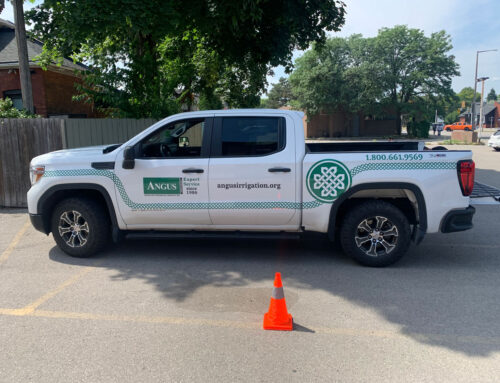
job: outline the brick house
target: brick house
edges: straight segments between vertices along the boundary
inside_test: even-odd
[[[75,74],[75,70],[86,70],[85,65],[76,64],[71,60],[65,58],[61,66],[52,65],[45,70],[35,63],[35,57],[42,52],[42,43],[33,39],[28,39],[28,53],[31,75],[35,112],[43,117],[57,117],[79,118],[96,117],[97,113],[93,105],[80,102],[73,101],[72,96],[76,94],[75,83],[81,83],[79,77]],[[20,83],[17,44],[15,34],[14,24],[0,18],[0,98],[9,97],[18,109],[22,108],[21,88]]]

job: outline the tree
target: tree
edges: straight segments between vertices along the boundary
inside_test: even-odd
[[[290,76],[293,94],[308,114],[315,114],[321,111],[342,111],[348,113],[362,112],[366,114],[393,115],[397,120],[399,130],[401,134],[401,116],[405,114],[417,122],[432,119],[437,108],[441,113],[448,112],[456,101],[451,85],[451,78],[458,74],[458,66],[448,52],[451,48],[450,37],[443,31],[435,33],[427,38],[421,30],[410,29],[405,26],[398,26],[389,29],[383,27],[375,38],[364,38],[360,35],[354,35],[346,39],[340,38],[329,39],[325,45],[315,45],[301,57],[296,60],[296,68]]]
[[[266,102],[266,108],[277,109],[281,107],[289,106],[290,102],[293,99],[291,86],[287,78],[281,77],[278,82],[279,83],[274,84],[268,94],[268,98]]]
[[[401,115],[405,113],[411,114],[414,107],[426,99],[432,100],[438,97],[447,98],[452,96],[451,80],[453,76],[459,75],[458,66],[453,56],[448,54],[452,47],[450,36],[443,31],[432,33],[430,37],[426,37],[420,29],[410,29],[405,26],[396,26],[392,28],[382,28],[374,39],[374,49],[371,58],[377,66],[384,98],[393,110],[398,123],[399,133],[401,129]]]
[[[436,109],[449,109],[446,103],[452,103],[455,95],[451,87],[451,78],[458,74],[458,66],[447,52],[451,49],[450,38],[444,31],[426,37],[421,30],[408,28],[404,26],[397,26],[390,29],[383,27],[375,38],[364,38],[360,35],[354,35],[346,39],[340,38],[329,39],[325,45],[315,46],[296,61],[296,68],[290,77],[293,92],[302,107],[310,114],[315,114],[321,111],[343,111],[349,113],[362,112],[366,114],[392,115],[396,120],[401,133],[401,116],[404,114],[418,122],[432,118]]]
[[[457,95],[460,101],[464,101],[466,105],[470,106],[473,100],[474,96],[474,91],[472,87],[464,87]],[[478,92],[476,92],[476,101],[479,101],[481,98],[481,94]]]
[[[308,115],[318,114],[322,111],[328,112],[341,111],[348,113],[364,112],[368,113],[373,109],[382,93],[371,61],[366,57],[370,44],[370,40],[364,39],[359,35],[354,35],[347,39],[341,38],[333,38],[328,40],[325,45],[315,45],[301,57],[296,60],[296,68],[290,76],[290,82],[292,86],[292,92],[300,107],[306,111]]]
[[[34,108],[31,79],[31,73],[29,65],[29,60],[27,46],[27,39],[25,25],[23,6],[23,0],[11,0],[14,8],[15,32],[16,40],[18,51],[19,75],[20,79],[22,99],[24,108],[30,113],[34,113]]]
[[[496,101],[497,99],[497,95],[494,89],[492,88],[488,94],[487,96],[487,100],[488,102],[491,101]]]
[[[5,6],[5,0],[0,0],[0,14],[1,14]]]
[[[283,65],[290,71],[293,49],[306,49],[312,41],[325,42],[327,31],[337,31],[344,21],[344,4],[337,0],[314,0],[306,2],[300,0],[256,1],[235,2],[231,0],[219,0],[208,2],[193,0],[178,2],[127,0],[104,2],[100,0],[73,1],[69,0],[46,0],[27,15],[34,24],[33,33],[44,42],[44,53],[41,61],[46,64],[62,56],[70,56],[88,65],[89,69],[84,76],[85,84],[80,90],[83,97],[114,108],[118,114],[135,117],[151,116],[158,117],[171,113],[181,105],[189,108],[194,99],[194,92],[206,101],[219,97],[231,107],[258,104],[258,93],[265,88],[267,74],[272,66]]]
[[[457,110],[454,110],[447,114],[446,115],[444,119],[445,124],[451,124],[458,121],[459,113]]]

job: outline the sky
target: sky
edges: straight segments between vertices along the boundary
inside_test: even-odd
[[[499,95],[500,91],[500,0],[477,0],[466,2],[462,0],[345,0],[347,13],[346,21],[340,32],[332,33],[333,36],[345,37],[354,34],[361,34],[366,37],[372,37],[376,35],[378,30],[383,27],[391,27],[395,25],[406,25],[423,30],[426,35],[443,29],[451,36],[453,48],[451,52],[460,66],[460,76],[453,78],[453,89],[457,92],[467,86],[474,87],[474,75],[476,54],[477,50],[499,49],[499,52],[488,52],[479,54],[479,64],[478,77],[485,76],[491,78],[485,82],[485,95],[493,87]],[[13,13],[10,1],[6,1],[6,7],[0,17],[13,21]],[[280,77],[285,76],[283,68],[279,67],[275,69],[275,75],[267,78],[270,84],[276,83]],[[42,1],[38,0],[33,4],[25,1],[25,11]],[[294,52],[294,58],[301,56],[301,52]],[[480,91],[480,83],[477,90]]]

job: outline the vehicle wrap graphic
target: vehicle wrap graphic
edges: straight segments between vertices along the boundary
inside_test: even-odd
[[[143,178],[143,187],[145,195],[178,195],[182,194],[182,187],[181,178]]]
[[[393,170],[430,170],[437,169],[442,170],[451,169],[456,170],[457,162],[444,161],[440,162],[434,161],[425,161],[421,162],[398,162],[376,163],[377,162],[369,163],[365,163],[357,166],[350,170],[353,177],[361,172],[370,171]]]
[[[213,209],[274,209],[278,208],[285,209],[309,209],[316,208],[324,204],[323,202],[316,200],[301,202],[271,201],[267,202],[189,202],[147,203],[138,203],[131,200],[127,193],[121,180],[113,171],[96,169],[75,169],[73,170],[50,170],[46,171],[43,177],[80,177],[99,176],[108,178],[113,182],[120,196],[125,204],[132,209],[137,210],[148,210]],[[355,167],[350,170],[351,177],[366,171],[409,170],[419,170],[426,169],[430,170],[445,169],[456,169],[456,162],[442,162],[426,161],[415,163],[396,162],[390,163],[375,163],[363,164]]]
[[[113,181],[124,203],[132,209],[145,211],[150,210],[177,210],[216,209],[274,209],[278,208],[285,209],[308,209],[315,208],[321,205],[319,201],[299,202],[273,201],[271,202],[181,202],[175,203],[171,202],[167,203],[137,203],[131,200],[127,193],[123,184],[119,178],[114,172],[108,170],[86,169],[77,169],[75,170],[64,170],[46,171],[43,177],[72,177],[95,176],[101,176],[106,177]]]
[[[330,203],[335,200],[350,187],[352,178],[350,173],[347,167],[339,161],[327,159],[317,162],[311,166],[307,174],[306,181],[307,188],[310,194],[317,200],[326,203]]]

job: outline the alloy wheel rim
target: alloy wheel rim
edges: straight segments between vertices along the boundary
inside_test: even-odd
[[[87,243],[90,230],[88,223],[82,215],[78,211],[72,210],[62,213],[59,220],[59,224],[58,228],[59,234],[68,246],[75,248],[84,246]]]
[[[355,237],[356,246],[367,255],[373,257],[383,256],[391,253],[396,248],[399,234],[396,225],[386,217],[380,216],[375,216],[362,220],[357,227]]]

